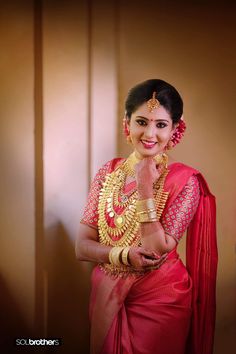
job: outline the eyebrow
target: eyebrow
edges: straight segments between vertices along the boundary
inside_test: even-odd
[[[143,116],[138,116],[140,115],[136,116],[136,118],[141,118],[147,121],[149,121],[149,119]],[[163,119],[156,119],[155,121],[157,122],[162,121],[169,122],[169,120]]]

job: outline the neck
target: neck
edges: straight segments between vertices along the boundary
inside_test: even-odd
[[[163,163],[168,164],[168,157],[165,152],[161,152],[154,156],[153,157],[153,158],[157,165],[158,164]],[[140,156],[137,152],[138,151],[134,151],[130,156],[131,157],[134,164],[136,164],[138,163],[145,158],[144,156]]]
[[[134,176],[135,176],[135,165],[139,163],[142,159],[136,156],[135,150],[127,159],[124,165],[125,166],[125,170],[127,174],[127,175]],[[168,157],[165,153],[161,153],[154,156],[153,155],[154,162],[155,160],[156,165],[162,164],[167,168],[168,161]]]

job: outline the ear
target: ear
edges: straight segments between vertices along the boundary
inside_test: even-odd
[[[129,136],[130,132],[129,131],[129,123],[130,123],[128,118],[126,114],[125,113],[123,120],[123,132],[126,137]]]
[[[179,125],[179,123],[173,123],[172,127],[172,131],[174,134]]]
[[[125,111],[124,117],[125,118],[123,118],[127,125],[128,127],[130,124],[130,120],[126,112]]]

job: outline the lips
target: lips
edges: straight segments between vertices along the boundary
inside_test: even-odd
[[[141,140],[142,143],[145,149],[152,149],[157,143],[158,142],[143,140]]]

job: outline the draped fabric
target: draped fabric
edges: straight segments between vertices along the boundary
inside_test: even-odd
[[[134,280],[127,279],[123,281],[122,287],[127,290],[124,295],[123,291],[115,296],[119,298],[119,303],[112,307],[116,315],[110,323],[109,330],[102,345],[101,350],[97,347],[92,347],[92,353],[99,353],[106,354],[110,353],[119,354],[144,354],[159,353],[163,354],[176,353],[184,353],[186,340],[188,334],[191,316],[191,305],[192,283],[190,278],[184,266],[176,253],[172,252],[168,259],[158,271],[156,270]],[[107,313],[110,302],[110,298],[105,307],[105,313]],[[117,290],[121,284],[117,285]]]
[[[193,318],[190,335],[188,341],[188,354],[207,354],[212,353],[214,336],[215,320],[215,313],[216,303],[215,299],[216,285],[216,277],[218,256],[216,238],[216,209],[214,196],[210,194],[209,189],[201,174],[199,177],[201,192],[201,197],[199,205],[193,221],[188,229],[187,242],[187,268],[194,284],[193,293]]]
[[[164,188],[169,194],[161,221],[166,231],[169,226],[168,234],[172,233],[177,229],[175,240],[179,241],[184,221],[188,227],[187,232],[187,264],[185,268],[175,249],[169,253],[167,260],[160,268],[141,276],[129,276],[125,278],[113,278],[105,273],[97,266],[93,269],[90,308],[91,334],[91,354],[171,354],[211,354],[213,345],[215,313],[215,290],[217,255],[215,221],[215,200],[208,187],[203,177],[197,170],[180,163],[175,163],[170,165]],[[116,159],[105,165],[99,177],[95,177],[95,193],[90,193],[92,197],[92,209],[87,205],[82,221],[93,227],[97,227],[96,198],[105,175],[113,170],[122,160]],[[185,203],[186,199],[194,189],[198,188],[198,198],[193,198],[191,203]],[[173,210],[177,211],[171,219]]]
[[[176,198],[179,192],[178,191],[182,184],[185,184],[188,179],[190,174],[196,175],[199,181],[200,191],[200,201],[195,215],[187,230],[186,266],[193,282],[192,316],[190,332],[188,337],[186,354],[211,354],[213,351],[216,303],[215,297],[216,285],[216,279],[218,256],[216,234],[216,209],[215,198],[211,193],[207,184],[203,176],[196,170],[180,163],[173,164],[165,186],[167,190],[170,190],[170,198],[167,203],[166,208],[171,204],[171,199]]]

